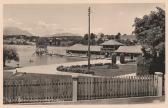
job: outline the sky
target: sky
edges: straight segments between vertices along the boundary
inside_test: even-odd
[[[41,36],[45,36],[54,34],[59,33],[68,33],[66,32],[82,35],[88,32],[88,4],[6,4],[3,9],[4,23],[4,27],[17,27],[26,30],[35,35]],[[134,24],[134,20],[136,17],[141,18],[146,14],[149,14],[151,11],[156,10],[156,6],[160,7],[164,9],[165,8],[164,4],[148,3],[140,3],[136,4],[90,4],[91,8],[91,32],[96,33],[112,34],[116,34],[119,32],[122,34],[131,34],[134,29],[133,24]]]

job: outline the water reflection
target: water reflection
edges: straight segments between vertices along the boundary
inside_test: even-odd
[[[45,65],[50,64],[54,64],[58,63],[59,64],[68,62],[81,61],[88,60],[85,58],[69,57],[67,57],[63,56],[65,57],[58,56],[54,55],[56,56],[51,56],[45,55],[41,56],[37,56],[34,54],[33,54],[35,51],[35,46],[23,45],[8,45],[8,46],[16,48],[17,52],[18,50],[19,58],[20,58],[19,65],[20,67],[27,66]],[[66,48],[62,47],[48,47],[49,51],[51,48],[52,50],[60,52],[61,51],[65,51]],[[11,61],[10,63],[7,63],[7,65],[12,66],[17,66],[18,62]]]

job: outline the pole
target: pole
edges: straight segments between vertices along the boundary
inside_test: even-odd
[[[89,5],[88,12],[88,72],[90,72],[90,7]]]

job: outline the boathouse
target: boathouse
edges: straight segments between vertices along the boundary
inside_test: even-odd
[[[116,52],[119,56],[119,54],[123,53],[127,56],[130,56],[132,60],[135,56],[136,57],[140,55],[142,55],[142,49],[141,51],[142,47],[141,45],[135,45],[133,46],[121,46],[115,51],[113,52]]]
[[[111,52],[117,50],[120,46],[124,46],[125,45],[117,41],[113,40],[109,40],[107,41],[103,42],[105,43],[100,44],[101,48],[101,51],[104,52]]]
[[[71,46],[66,49],[66,53],[69,54],[80,54],[87,55],[88,51],[88,46],[86,45],[78,44],[74,44],[76,45]],[[91,44],[90,48],[90,52],[91,54],[100,55],[101,53],[101,47],[96,45],[97,46],[92,46]]]

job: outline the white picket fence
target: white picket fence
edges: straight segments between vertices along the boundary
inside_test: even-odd
[[[79,100],[98,99],[118,98],[125,97],[131,97],[150,96],[157,96],[158,90],[158,76],[154,75],[146,75],[144,76],[133,76],[115,77],[110,78],[104,77],[80,77],[78,78],[77,91],[77,99]]]
[[[35,76],[30,75],[30,77],[28,78],[24,77],[20,78],[8,79],[4,79],[3,92],[4,103],[14,103],[27,102],[25,103],[34,102],[42,102],[63,101],[68,101],[87,100],[100,99],[121,98],[133,97],[152,96],[162,96],[162,86],[163,84],[162,79],[163,77],[159,75],[155,75],[133,76],[111,77],[102,77],[89,76],[91,77],[85,76],[81,76],[74,78],[70,76],[66,76],[48,75],[50,76],[42,75],[39,79],[39,75],[35,75]]]

